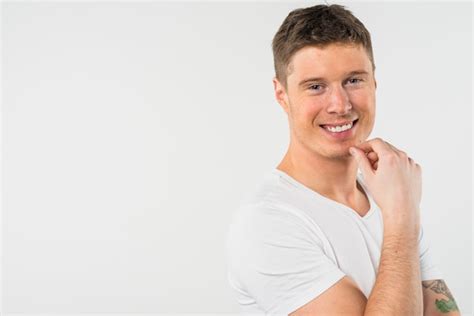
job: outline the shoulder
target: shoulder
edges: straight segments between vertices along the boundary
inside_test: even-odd
[[[263,201],[259,203],[242,205],[234,215],[228,233],[227,245],[230,256],[242,262],[243,257],[255,262],[262,262],[267,260],[272,257],[277,261],[282,254],[297,253],[298,249],[305,249],[313,251],[317,249],[325,250],[325,238],[318,226],[313,220],[297,210],[287,207],[279,205],[275,205],[267,201]]]
[[[275,232],[273,233],[293,232],[295,233],[300,230],[304,230],[305,231],[312,228],[316,223],[303,212],[296,208],[288,204],[273,201],[266,199],[261,201],[249,204],[243,204],[233,213],[231,226],[237,229],[243,229],[248,233],[252,232],[255,234],[264,232],[268,233]]]
[[[267,204],[280,206],[284,204],[290,205],[294,205],[296,201],[300,200],[301,196],[299,190],[273,169],[265,174],[261,180],[251,189],[247,191],[242,200],[240,205],[246,207],[252,206],[257,207],[261,207]]]

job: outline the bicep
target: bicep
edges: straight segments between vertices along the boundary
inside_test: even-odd
[[[453,315],[460,315],[460,313],[454,298],[443,279],[435,279],[433,280],[428,280],[422,281],[424,309],[424,316]]]
[[[345,276],[321,294],[306,304],[289,314],[290,316],[307,315],[363,315],[367,301],[365,296],[351,278],[347,276]]]

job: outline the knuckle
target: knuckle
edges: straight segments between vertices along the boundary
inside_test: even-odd
[[[397,161],[399,157],[397,155],[394,151],[390,151],[392,152],[388,152],[385,156],[386,160],[389,162],[393,162]]]
[[[383,142],[388,146],[392,148],[394,148],[394,146],[389,142],[385,140]]]

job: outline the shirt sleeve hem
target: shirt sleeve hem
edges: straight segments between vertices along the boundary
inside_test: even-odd
[[[436,267],[431,267],[431,268],[424,271],[422,271],[421,281],[440,279],[443,279],[443,275],[441,271]]]
[[[308,303],[315,298],[328,289],[338,281],[343,278],[346,274],[340,270],[336,270],[334,274],[322,281],[318,281],[318,283],[313,287],[305,292],[305,295],[299,295],[295,296],[284,305],[280,307],[276,313],[270,313],[274,315],[279,314],[287,315],[293,312]]]

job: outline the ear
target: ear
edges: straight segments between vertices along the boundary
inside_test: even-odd
[[[284,87],[283,86],[278,80],[275,76],[272,81],[273,81],[275,97],[278,102],[286,113],[289,114],[288,97]]]

